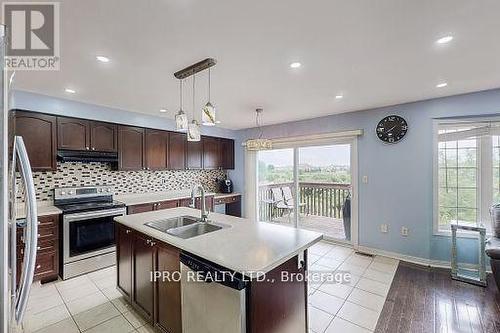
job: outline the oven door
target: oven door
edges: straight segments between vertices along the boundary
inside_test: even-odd
[[[127,209],[123,208],[114,209],[79,213],[67,214],[63,215],[63,262],[67,263],[108,253],[115,251],[114,217],[125,215]]]

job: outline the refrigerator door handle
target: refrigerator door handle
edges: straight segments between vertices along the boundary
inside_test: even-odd
[[[36,197],[31,167],[23,138],[17,135],[14,139],[14,149],[18,158],[20,174],[22,178],[24,185],[26,204],[26,223],[25,232],[26,236],[25,241],[23,268],[20,280],[20,287],[16,294],[15,305],[15,319],[17,323],[21,323],[26,310],[27,303],[35,271],[38,231]],[[11,225],[15,230],[15,220]],[[16,238],[11,241],[16,243]]]

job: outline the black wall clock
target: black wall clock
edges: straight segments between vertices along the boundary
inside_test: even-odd
[[[403,139],[406,134],[408,130],[408,125],[405,119],[399,116],[395,115],[390,115],[381,120],[378,124],[376,130],[377,137],[381,140],[386,143],[396,143]]]

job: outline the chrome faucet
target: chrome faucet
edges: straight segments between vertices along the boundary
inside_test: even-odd
[[[201,205],[201,222],[207,222],[208,215],[209,213],[206,209],[205,195],[205,191],[202,185],[201,184],[197,184],[192,187],[191,194],[191,203],[190,207],[195,209],[195,195],[197,190],[199,190],[201,194],[201,199],[200,197]]]

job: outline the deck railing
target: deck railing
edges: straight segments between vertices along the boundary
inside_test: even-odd
[[[336,218],[342,218],[342,208],[345,200],[349,193],[351,188],[351,184],[328,183],[306,182],[299,182],[299,202],[302,203],[301,208],[301,213],[317,216]],[[277,208],[272,195],[271,189],[276,188],[289,187],[295,194],[293,181],[284,183],[278,183],[263,185],[259,186],[258,196],[259,202],[259,216],[261,221],[269,221],[283,214],[283,210]]]

